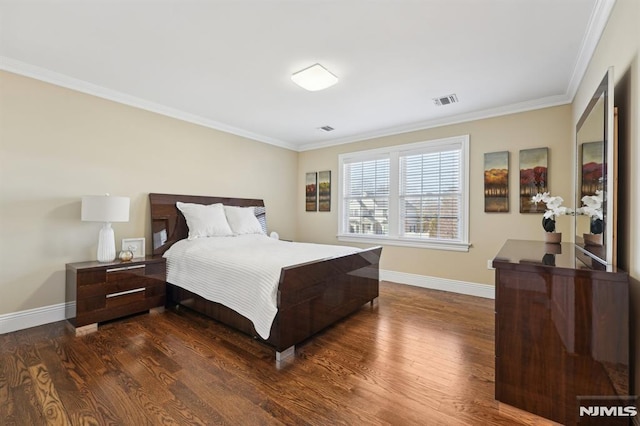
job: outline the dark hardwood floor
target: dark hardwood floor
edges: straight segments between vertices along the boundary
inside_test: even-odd
[[[478,298],[382,282],[379,300],[296,348],[295,358],[277,367],[272,349],[184,308],[153,315],[144,314],[101,325],[97,333],[75,338],[62,321],[0,336],[0,425],[103,425],[267,424],[360,425],[390,424],[397,425],[488,425],[549,424],[543,419],[497,403],[494,398],[494,301]]]

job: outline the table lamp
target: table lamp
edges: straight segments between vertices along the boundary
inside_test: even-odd
[[[129,197],[111,196],[108,194],[101,196],[82,196],[81,221],[103,222],[104,224],[99,233],[99,239],[97,251],[97,260],[100,262],[112,262],[116,257],[116,253],[114,232],[111,226],[111,222],[128,222],[130,201]]]

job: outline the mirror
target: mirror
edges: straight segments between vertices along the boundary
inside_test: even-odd
[[[613,69],[610,68],[598,87],[576,126],[577,171],[575,196],[577,212],[575,219],[575,245],[584,253],[605,265],[615,265],[615,204],[617,191],[615,178],[616,174],[616,142],[614,132],[613,79]]]

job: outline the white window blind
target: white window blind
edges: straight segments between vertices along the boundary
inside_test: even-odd
[[[462,198],[461,173],[461,151],[457,149],[437,152],[404,155],[400,155],[400,192],[399,196],[400,210],[401,235],[407,237],[452,240],[460,240],[461,234],[461,202]]]
[[[345,220],[345,229],[348,233],[359,234],[366,234],[389,235],[389,222],[388,218],[389,208],[389,183],[390,179],[389,158],[371,160],[345,163],[343,171],[344,193],[343,202],[347,216]]]
[[[458,137],[339,155],[340,194],[338,238],[343,241],[367,242],[468,251],[468,136]]]

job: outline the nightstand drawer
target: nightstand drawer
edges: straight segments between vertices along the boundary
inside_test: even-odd
[[[91,323],[100,322],[143,311],[159,306],[164,306],[165,298],[165,283],[153,280],[153,283],[145,287],[139,287],[133,286],[133,288],[116,292],[105,293],[90,297],[78,299],[76,303],[76,308],[77,312],[76,317],[77,326],[82,326]]]
[[[146,287],[141,287],[130,290],[107,294],[105,298],[106,300],[105,302],[106,308],[111,308],[128,304],[144,300],[146,297]]]
[[[110,308],[129,304],[158,297],[159,296],[165,297],[165,284],[156,283],[157,284],[142,288],[138,288],[130,290],[106,295],[106,307]]]
[[[135,276],[142,276],[146,275],[146,265],[142,264],[141,265],[125,266],[110,268],[106,269],[105,277],[107,282],[129,279]]]
[[[105,296],[109,294],[122,292],[154,285],[160,282],[164,283],[165,282],[144,276],[132,275],[128,277],[124,276],[119,276],[120,279],[116,280],[110,280],[89,285],[83,285],[77,289],[77,299],[80,300],[91,297],[98,296]]]

